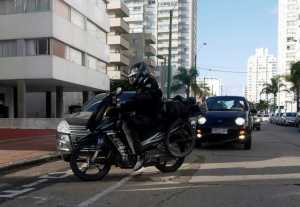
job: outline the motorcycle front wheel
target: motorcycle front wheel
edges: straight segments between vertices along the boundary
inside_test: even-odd
[[[184,162],[184,158],[174,158],[174,160],[171,160],[167,162],[161,163],[155,166],[160,172],[165,173],[175,172],[176,171],[181,167]]]
[[[103,179],[109,172],[110,171],[111,165],[109,161],[108,160],[109,153],[108,152],[92,150],[87,148],[88,147],[78,147],[72,152],[70,160],[70,166],[74,174],[79,178],[84,181],[95,181]]]

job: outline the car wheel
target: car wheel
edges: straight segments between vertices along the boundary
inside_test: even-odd
[[[245,141],[244,146],[244,150],[250,150],[252,146],[252,137],[250,134],[250,137]]]

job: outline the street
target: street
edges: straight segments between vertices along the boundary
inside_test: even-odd
[[[95,182],[82,182],[72,175],[67,164],[61,161],[53,162],[36,167],[11,173],[0,178],[0,207],[43,206],[67,207],[106,206],[115,207],[122,206],[139,207],[166,206],[170,207],[189,206],[211,207],[216,206],[230,207],[239,206],[270,206],[275,207],[290,206],[299,206],[300,198],[300,136],[296,128],[282,127],[266,124],[262,126],[262,131],[255,131],[253,135],[253,150],[245,151],[233,146],[206,146],[201,149],[197,149],[190,155],[185,164],[178,172],[169,174],[162,174],[153,168],[147,168],[135,173],[129,171],[112,168],[111,172],[103,181]]]

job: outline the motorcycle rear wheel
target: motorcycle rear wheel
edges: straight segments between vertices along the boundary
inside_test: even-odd
[[[92,151],[88,152],[84,150],[84,147],[79,147],[73,151],[71,155],[70,162],[70,166],[74,174],[79,178],[84,181],[95,181],[103,179],[109,172],[111,167],[111,165],[108,161],[107,153],[100,152],[96,159],[95,163],[91,163],[91,157],[94,155],[95,151]],[[94,168],[94,173],[88,173],[89,170],[93,170]],[[101,158],[99,157],[102,156]]]
[[[171,163],[167,162],[161,163],[155,166],[160,172],[165,173],[169,173],[177,171],[182,165],[184,163],[184,159],[186,158],[174,158],[173,163],[169,164]]]

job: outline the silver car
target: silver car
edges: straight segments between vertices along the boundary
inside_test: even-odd
[[[283,114],[281,124],[285,126],[295,126],[297,125],[296,121],[297,113],[293,112],[288,112]]]

